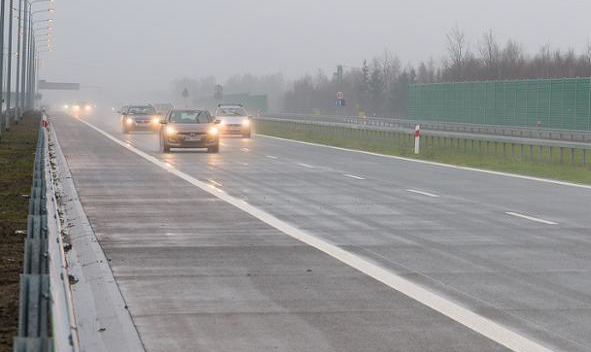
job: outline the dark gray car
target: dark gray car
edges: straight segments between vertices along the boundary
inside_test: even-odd
[[[207,110],[199,110],[191,109],[189,110],[173,110],[168,113],[167,116],[160,121],[161,126],[159,134],[160,148],[161,152],[169,152],[171,148],[207,148],[208,152],[216,154],[219,150],[219,131],[216,125],[220,122],[215,120]]]

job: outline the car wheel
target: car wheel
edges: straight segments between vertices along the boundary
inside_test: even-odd
[[[170,151],[170,147],[166,145],[166,144],[163,137],[161,135],[160,140],[160,151],[163,153],[169,153]]]
[[[218,153],[219,151],[219,145],[217,145],[213,147],[209,147],[208,149],[208,153]]]

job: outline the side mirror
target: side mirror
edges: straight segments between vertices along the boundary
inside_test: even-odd
[[[254,117],[252,115],[248,115],[248,119],[250,120]]]
[[[221,120],[217,119],[215,121],[214,119],[214,124],[216,124],[216,125],[221,123]]]

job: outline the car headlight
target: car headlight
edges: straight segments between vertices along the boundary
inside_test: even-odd
[[[69,105],[67,104],[63,106],[65,107],[63,108],[68,109],[69,107]]]
[[[153,123],[156,124],[160,122],[160,118],[158,117],[154,117],[152,120]]]
[[[166,131],[166,132],[168,135],[172,135],[176,134],[176,130],[172,127],[171,126],[167,126]]]
[[[208,134],[213,135],[217,135],[218,133],[218,128],[216,127],[212,127],[208,132]]]
[[[242,123],[243,126],[248,126],[250,125],[250,121],[248,120],[243,120]]]
[[[79,110],[80,107],[78,105],[74,105],[73,108],[75,110]]]
[[[126,122],[128,123],[126,124],[131,124],[135,121],[131,118],[127,118]]]
[[[86,112],[87,111],[91,110],[92,107],[90,105],[86,105],[85,108]]]

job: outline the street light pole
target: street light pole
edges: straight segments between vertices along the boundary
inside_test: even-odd
[[[5,92],[4,91],[4,39],[5,17],[5,0],[1,0],[0,9],[0,91],[1,95],[0,106],[0,130],[3,130],[2,123],[3,119],[5,118],[3,109]]]
[[[7,96],[7,102],[6,125],[6,129],[7,131],[10,127],[11,112],[10,105],[11,107],[12,84],[12,53],[13,21],[13,0],[10,0],[9,5],[9,19],[8,42],[8,52],[7,75],[7,82],[6,86]]]
[[[17,55],[16,59],[17,63],[16,68],[16,75],[15,79],[16,83],[15,92],[15,122],[22,118],[20,112],[21,107],[20,98],[20,85],[21,63],[20,56],[22,55],[21,48],[21,18],[23,10],[22,8],[23,0],[18,0],[19,2],[18,14],[17,31]]]
[[[23,15],[23,34],[22,41],[23,41],[21,58],[21,64],[22,70],[20,78],[21,82],[20,87],[21,91],[19,95],[20,101],[21,99],[20,105],[23,110],[23,115],[26,110],[25,102],[26,86],[25,88],[26,82],[27,68],[26,63],[28,51],[28,29],[29,23],[30,5],[27,0],[23,0],[24,2]]]

